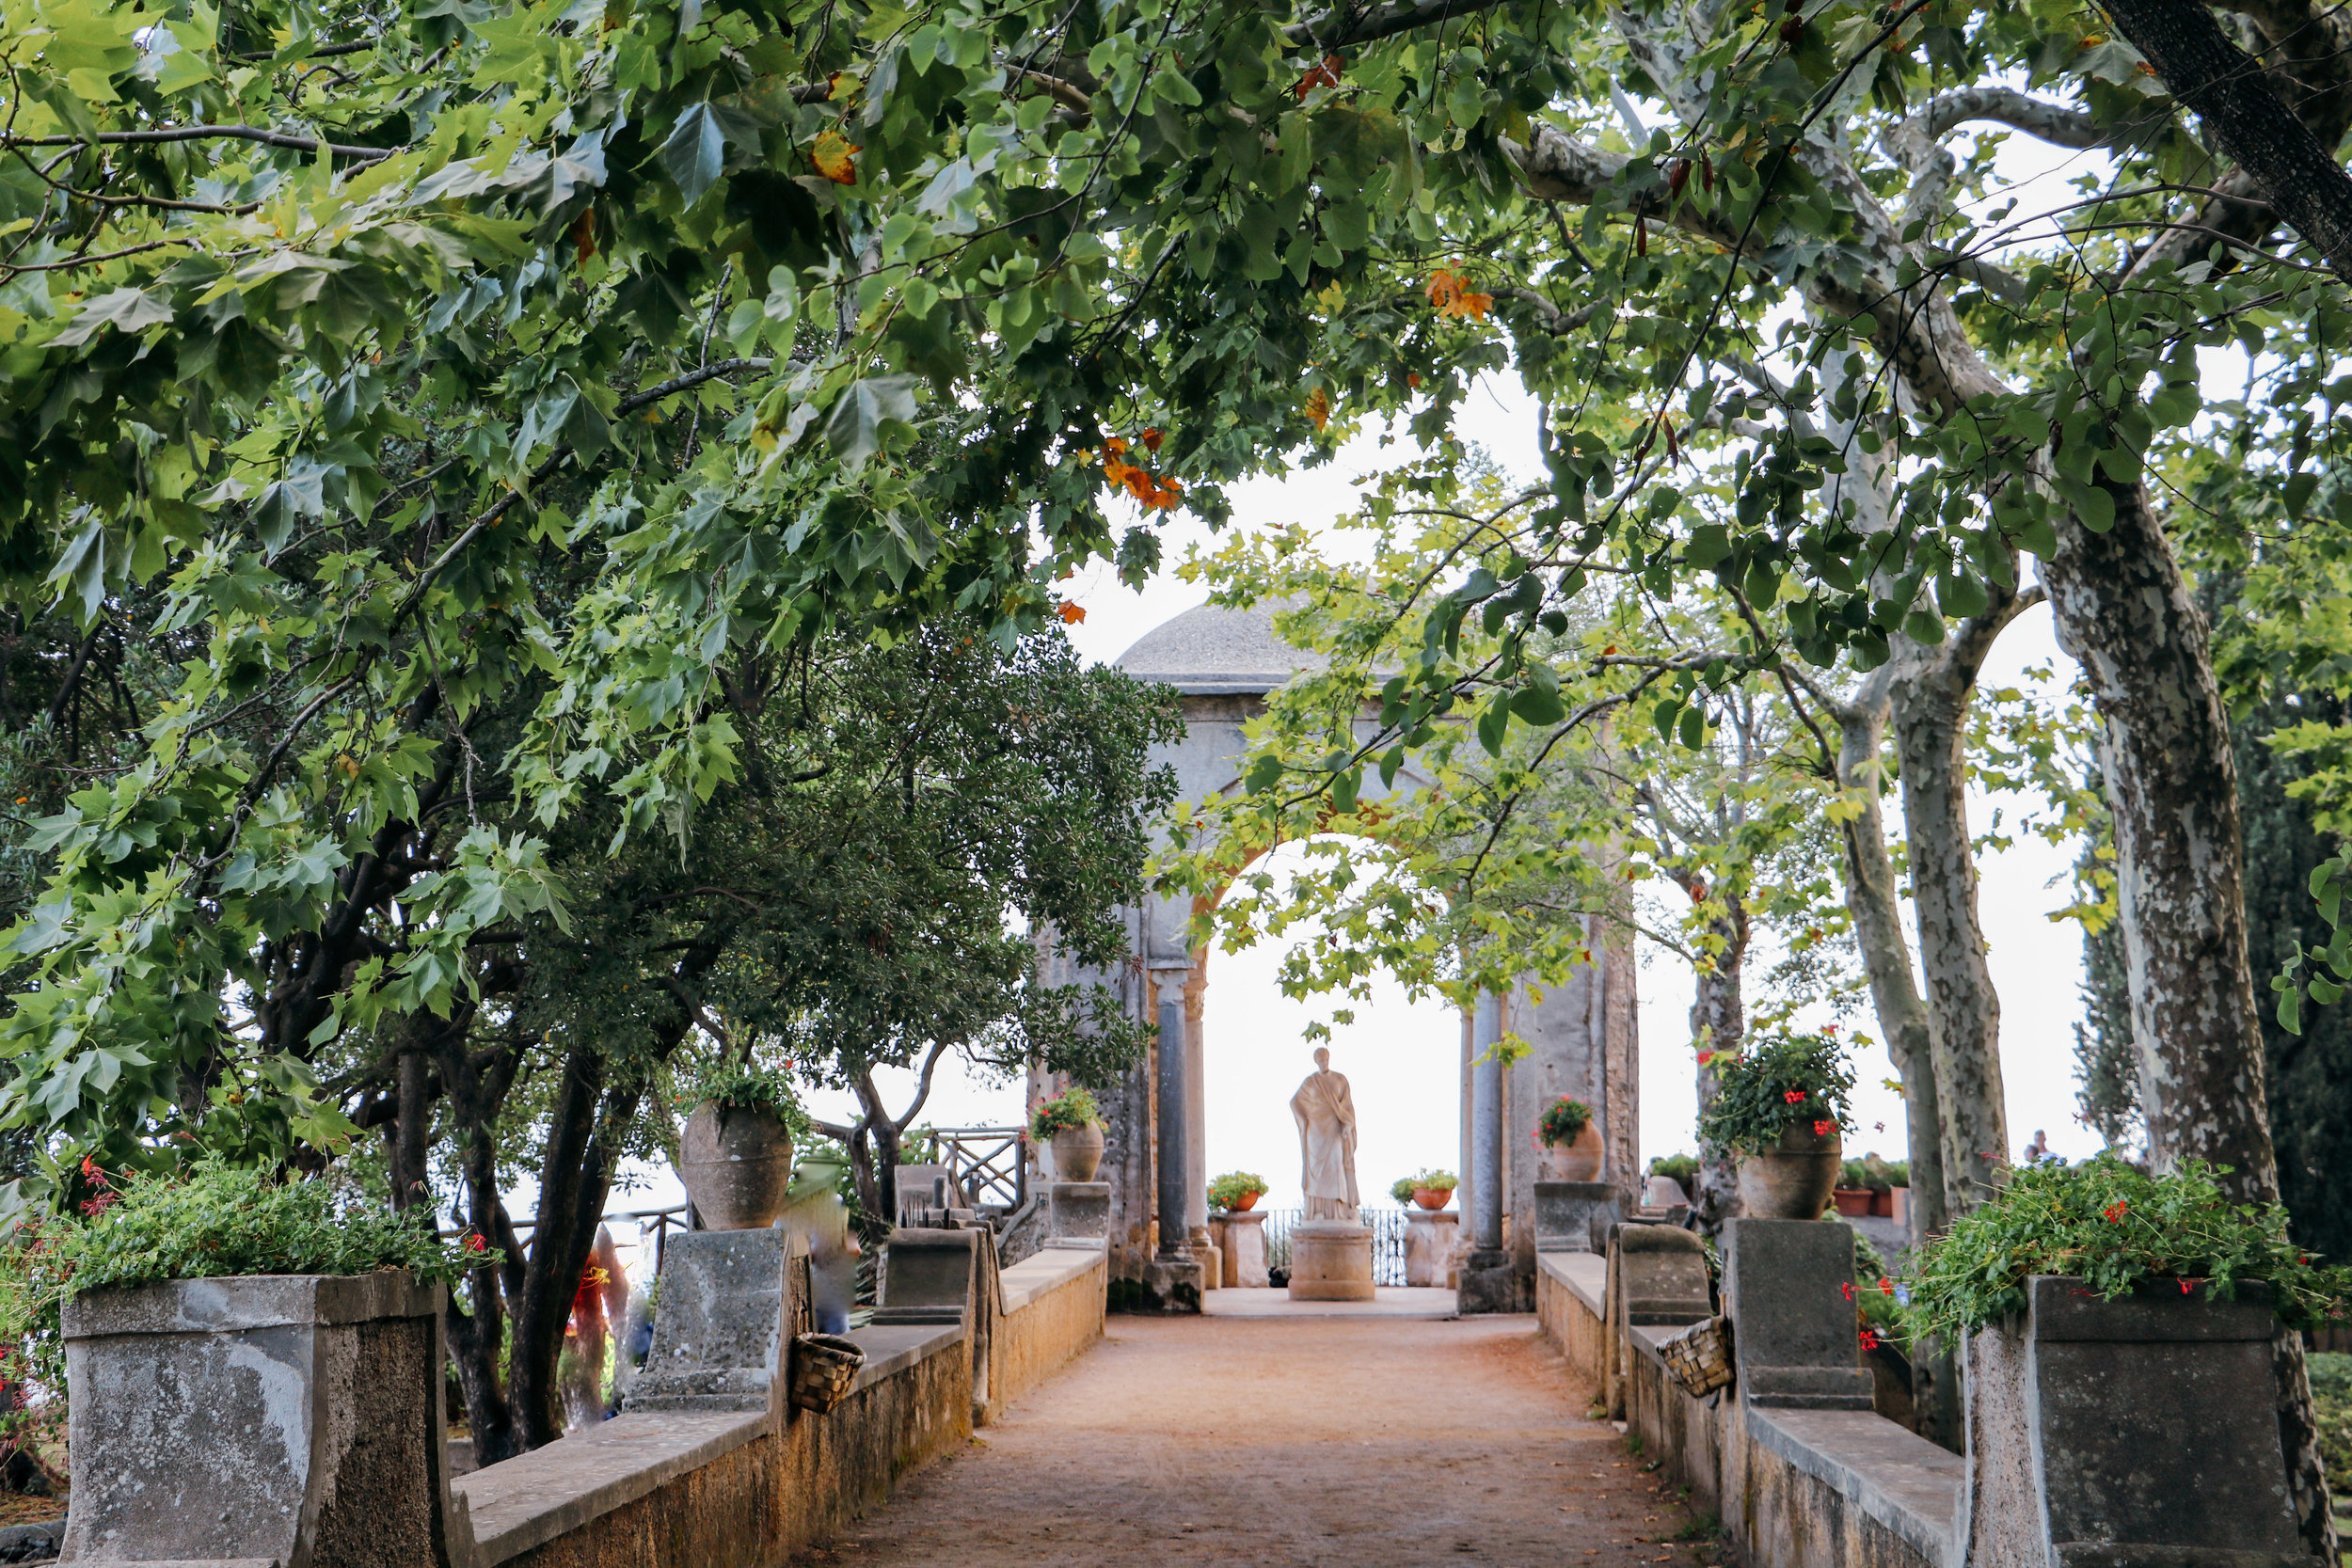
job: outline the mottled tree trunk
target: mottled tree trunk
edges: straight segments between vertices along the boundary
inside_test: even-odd
[[[1689,1025],[1702,1054],[1696,1069],[1698,1108],[1702,1119],[1720,1088],[1714,1056],[1737,1054],[1744,1040],[1743,966],[1750,937],[1749,921],[1743,901],[1735,896],[1727,899],[1727,912],[1710,923],[1709,931],[1723,945],[1712,957],[1712,967],[1698,971]],[[1736,1157],[1729,1151],[1702,1148],[1692,1199],[1702,1227],[1711,1236],[1728,1220],[1744,1212],[1738,1187]]]
[[[1889,689],[1900,771],[1908,860],[1923,974],[1935,1024],[1931,1034],[1946,1209],[1955,1216],[1983,1202],[2006,1177],[2008,1137],[1999,1046],[2000,1007],[1990,972],[1978,907],[1977,879],[1965,803],[1965,721],[1978,670],[1998,629],[2014,613],[2005,605],[1968,624],[1937,648],[1899,650]]]
[[[2247,942],[2235,765],[2228,721],[2211,663],[2206,626],[2188,592],[2144,485],[2101,480],[2116,507],[2112,528],[2094,533],[2071,517],[2060,524],[2058,549],[2042,566],[2061,644],[2082,666],[2103,721],[2100,759],[2114,826],[2119,904],[2151,1159],[2159,1171],[2194,1157],[2229,1169],[2222,1183],[2241,1202],[2275,1201],[2280,1187],[2267,1117],[2265,1054]],[[2297,1337],[2283,1332],[2273,1345],[2281,1427],[2295,1504],[2308,1546],[2330,1564],[2337,1559],[2303,1352]]]
[[[1836,713],[1839,727],[1838,780],[1850,813],[1841,822],[1846,900],[1876,1013],[1905,1093],[1910,1183],[1910,1244],[1915,1249],[1949,1223],[1942,1155],[1940,1105],[1934,1070],[1933,1021],[1917,987],[1900,918],[1897,877],[1884,841],[1881,756],[1889,712],[1885,666]],[[1915,1346],[1913,1357],[1915,1410],[1919,1433],[1955,1452],[1963,1447],[1964,1415],[1957,1362],[1949,1347],[1930,1339]]]

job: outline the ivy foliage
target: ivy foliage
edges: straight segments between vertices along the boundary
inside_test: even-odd
[[[2041,1164],[2020,1168],[1999,1192],[1925,1246],[1908,1284],[1920,1333],[1948,1336],[1980,1329],[2025,1307],[2026,1280],[2037,1275],[2074,1276],[2105,1300],[2116,1300],[2155,1282],[2233,1300],[2240,1285],[2265,1286],[2276,1314],[2290,1327],[2306,1328],[2344,1320],[2352,1301],[2352,1268],[2318,1262],[2288,1239],[2286,1210],[2275,1203],[2254,1207],[2229,1202],[2205,1164],[2189,1159],[2169,1175],[2153,1176],[2108,1153],[2073,1166]]]

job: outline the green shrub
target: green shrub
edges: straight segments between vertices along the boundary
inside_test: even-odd
[[[2352,1354],[2312,1354],[2308,1358],[2320,1447],[2331,1496],[2340,1499],[2352,1495]]]
[[[1100,1124],[1100,1111],[1090,1092],[1083,1087],[1073,1086],[1041,1103],[1032,1117],[1031,1132],[1033,1139],[1043,1143],[1060,1131],[1073,1131]]]
[[[1727,1058],[1717,1056],[1718,1093],[1699,1121],[1701,1142],[1712,1149],[1750,1153],[1773,1148],[1788,1128],[1808,1123],[1822,1134],[1851,1125],[1849,1098],[1855,1080],[1842,1059],[1843,1049],[1832,1035],[1787,1036],[1766,1042],[1751,1053]]]
[[[782,1118],[798,1142],[807,1134],[808,1127],[789,1075],[781,1069],[769,1069],[745,1060],[722,1055],[684,1081],[674,1103],[685,1114],[708,1101],[728,1109],[764,1109]]]
[[[1648,1168],[1648,1175],[1668,1177],[1682,1184],[1688,1191],[1700,1167],[1700,1159],[1694,1154],[1677,1154],[1654,1158]]]
[[[2286,1212],[2275,1203],[2257,1208],[2231,1203],[2201,1162],[2187,1161],[2175,1173],[2153,1177],[2105,1153],[2078,1165],[2035,1164],[2019,1169],[2002,1191],[1926,1247],[1910,1288],[1922,1332],[1946,1336],[1977,1329],[2024,1307],[2026,1280],[2035,1275],[2077,1275],[2105,1299],[2115,1300],[2148,1279],[2177,1280],[2185,1291],[2201,1284],[2225,1299],[2248,1280],[2268,1285],[2278,1316],[2292,1327],[2306,1327],[2343,1317],[2352,1287],[2352,1270],[2318,1266],[2288,1240]]]
[[[1209,1184],[1208,1196],[1211,1205],[1217,1210],[1232,1210],[1239,1203],[1265,1193],[1269,1188],[1263,1178],[1252,1173],[1234,1171],[1218,1176]]]
[[[1415,1186],[1413,1180],[1408,1177],[1398,1179],[1389,1189],[1391,1199],[1402,1206],[1412,1202]]]
[[[1449,1192],[1455,1191],[1459,1184],[1454,1173],[1442,1169],[1425,1168],[1407,1180],[1413,1188]]]

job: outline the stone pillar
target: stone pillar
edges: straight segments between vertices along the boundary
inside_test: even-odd
[[[1869,1411],[1873,1409],[1873,1376],[1859,1365],[1858,1310],[1850,1293],[1841,1289],[1853,1281],[1852,1229],[1842,1223],[1740,1218],[1726,1222],[1723,1231],[1724,1307],[1734,1321],[1733,1339],[1740,1397],[1749,1406]],[[1661,1227],[1621,1227],[1620,1238],[1635,1230]]]
[[[1049,1240],[1056,1244],[1085,1242],[1107,1247],[1111,1229],[1111,1188],[1109,1182],[1080,1182],[1056,1181],[1050,1189]]]
[[[1186,1116],[1188,1083],[1185,1019],[1183,1000],[1165,980],[1157,1007],[1156,1142],[1158,1243],[1155,1256],[1145,1271],[1144,1283],[1156,1310],[1174,1313],[1198,1313],[1204,1286],[1204,1269],[1190,1250],[1187,1218],[1188,1168]]]
[[[1623,1217],[1620,1189],[1607,1182],[1571,1182],[1540,1180],[1534,1183],[1534,1245],[1536,1252],[1604,1252],[1609,1225]]]
[[[1202,951],[1184,975],[1184,1004],[1185,1040],[1186,1222],[1189,1243],[1197,1249],[1212,1243],[1208,1232],[1206,1135],[1207,1113],[1204,1010],[1207,953]],[[1208,1282],[1213,1289],[1219,1282],[1213,1268]]]
[[[2230,1564],[2233,1568],[2312,1568],[2298,1540],[2272,1382],[2273,1312],[2261,1286],[2241,1286],[2233,1302],[2159,1280],[2110,1304],[2070,1277],[2036,1276],[2028,1282],[2026,1310],[1967,1338],[1967,1460],[1955,1561],[2002,1568],[2030,1564]]]
[[[1376,1298],[1373,1275],[1372,1233],[1367,1227],[1337,1221],[1305,1220],[1294,1226],[1290,1233],[1291,1256],[1289,1296],[1294,1301],[1370,1301]]]
[[[1471,1251],[1458,1275],[1458,1310],[1466,1315],[1526,1310],[1528,1289],[1503,1246],[1504,1159],[1503,1154],[1503,1071],[1492,1050],[1503,1033],[1501,997],[1490,993],[1479,996],[1474,1016],[1471,1071],[1473,1180],[1470,1221]]]
[[[1407,1211],[1407,1232],[1406,1255],[1406,1283],[1407,1287],[1450,1288],[1454,1279],[1453,1258],[1458,1231],[1458,1215],[1451,1211],[1429,1212],[1416,1208]]]

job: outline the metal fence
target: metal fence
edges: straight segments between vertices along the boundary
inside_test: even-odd
[[[1373,1231],[1373,1277],[1376,1286],[1401,1287],[1406,1284],[1406,1254],[1407,1231],[1407,1211],[1401,1208],[1379,1208],[1367,1206],[1360,1210],[1361,1223]],[[1291,1267],[1291,1231],[1303,1217],[1302,1209],[1279,1209],[1268,1211],[1264,1224],[1269,1268],[1286,1271]]]

